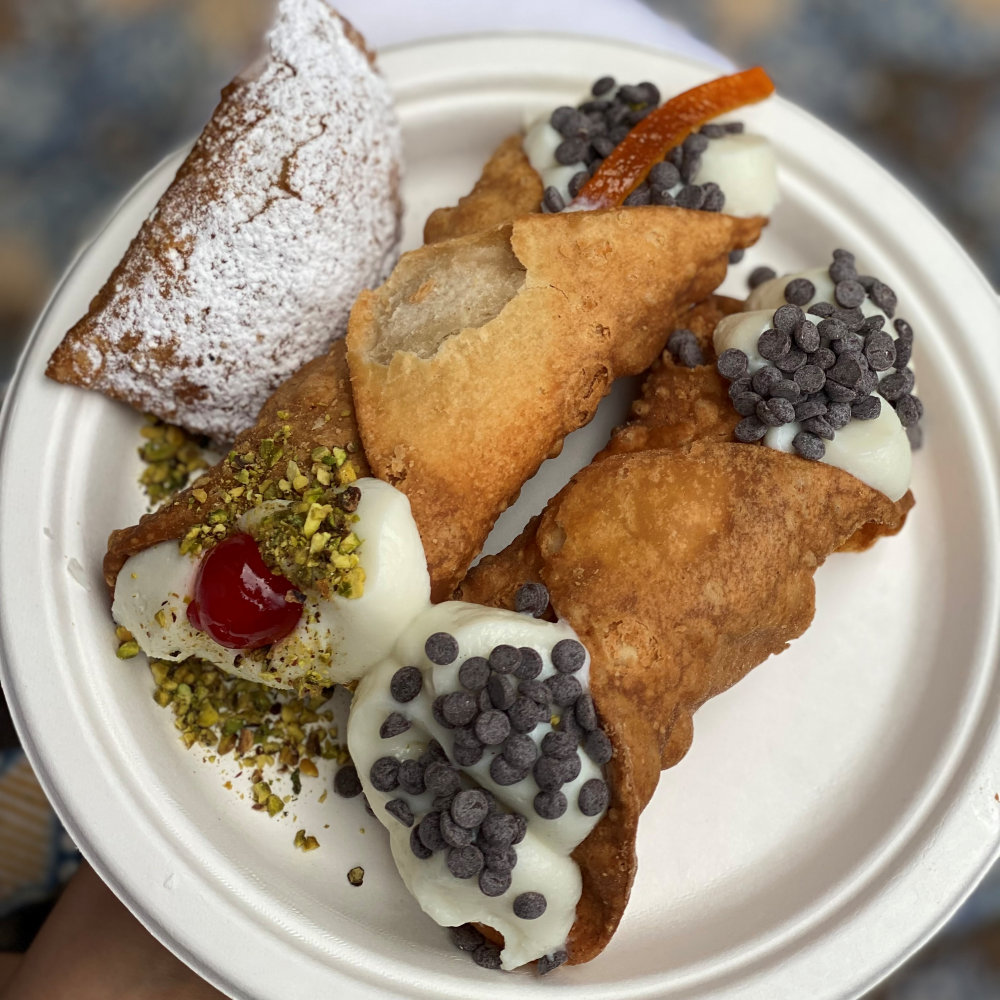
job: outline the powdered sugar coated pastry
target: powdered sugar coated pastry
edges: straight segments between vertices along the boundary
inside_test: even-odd
[[[51,358],[47,374],[57,380],[89,387],[218,441],[230,441],[251,422],[274,388],[343,333],[351,304],[362,288],[379,284],[393,263],[399,237],[401,137],[389,90],[357,32],[323,0],[281,0],[264,59],[223,91],[222,101],[172,183],[85,316],[69,332]]]

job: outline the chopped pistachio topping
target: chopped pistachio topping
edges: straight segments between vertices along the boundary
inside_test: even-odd
[[[149,666],[156,685],[154,695],[157,704],[172,709],[175,726],[185,747],[200,746],[223,758],[231,754],[237,765],[251,773],[251,807],[274,817],[284,811],[290,796],[282,798],[265,775],[289,775],[293,794],[299,794],[301,779],[319,777],[316,759],[347,761],[347,751],[340,743],[326,697],[316,688],[295,696],[229,675],[207,662],[192,658],[178,664],[154,659]]]
[[[294,846],[299,849],[305,852],[311,851],[317,849],[320,845],[316,837],[312,835],[307,835],[304,829],[301,829],[296,832],[294,840]]]
[[[365,872],[363,867],[357,866],[349,870],[347,874],[348,880],[352,886],[361,886],[363,883]]]
[[[148,414],[145,426],[139,431],[144,441],[138,450],[145,467],[140,475],[140,482],[151,505],[157,505],[174,494],[186,485],[192,473],[208,465],[203,453],[204,439],[193,438],[180,428],[166,423]]]

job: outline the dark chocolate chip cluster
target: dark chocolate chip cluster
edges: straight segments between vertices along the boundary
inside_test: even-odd
[[[791,444],[805,459],[822,460],[826,442],[851,421],[878,418],[883,401],[893,406],[914,447],[919,446],[922,403],[912,392],[916,380],[909,364],[914,341],[911,325],[901,317],[894,320],[895,338],[886,330],[884,316],[865,316],[860,306],[868,297],[889,319],[893,319],[897,303],[894,290],[876,278],[858,274],[852,253],[835,249],[829,273],[834,285],[834,303],[820,302],[802,310],[815,294],[815,286],[805,278],[792,279],[785,287],[786,304],[775,310],[771,326],[758,338],[757,351],[769,364],[750,375],[747,354],[737,349],[725,350],[717,360],[718,372],[731,382],[729,396],[741,419],[734,434],[739,441],[747,443],[761,440],[769,429],[797,421],[801,427]],[[750,276],[753,286],[774,276],[772,270],[759,268]]]
[[[571,178],[568,186],[570,197],[574,198],[611,152],[622,142],[632,129],[660,104],[661,95],[655,84],[648,82],[617,87],[614,78],[605,75],[594,83],[590,98],[577,107],[561,106],[553,111],[549,123],[563,137],[555,152],[555,160],[562,165],[587,164]],[[625,205],[673,205],[706,211],[722,211],[726,197],[719,186],[712,182],[701,185],[692,182],[710,140],[729,133],[743,132],[743,124],[738,121],[724,124],[709,123],[668,152],[662,161],[654,165],[646,180],[628,195]],[[559,212],[566,207],[561,191],[551,186],[544,191],[542,209],[546,212]],[[670,193],[678,185],[682,185],[678,191]]]

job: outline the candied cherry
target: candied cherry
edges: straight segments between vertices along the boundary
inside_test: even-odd
[[[270,571],[262,559],[255,539],[250,534],[240,533],[230,536],[213,547],[201,561],[194,584],[194,596],[187,609],[188,620],[194,628],[206,633],[225,648],[247,650],[271,644],[289,635],[297,625],[302,612],[302,604],[285,598],[295,588],[289,580]]]

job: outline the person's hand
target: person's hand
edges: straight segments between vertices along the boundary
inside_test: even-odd
[[[225,1000],[224,995],[196,975],[151,936],[85,863],[68,885],[25,956],[0,955],[0,1000],[107,1000],[121,997],[130,1000]]]

